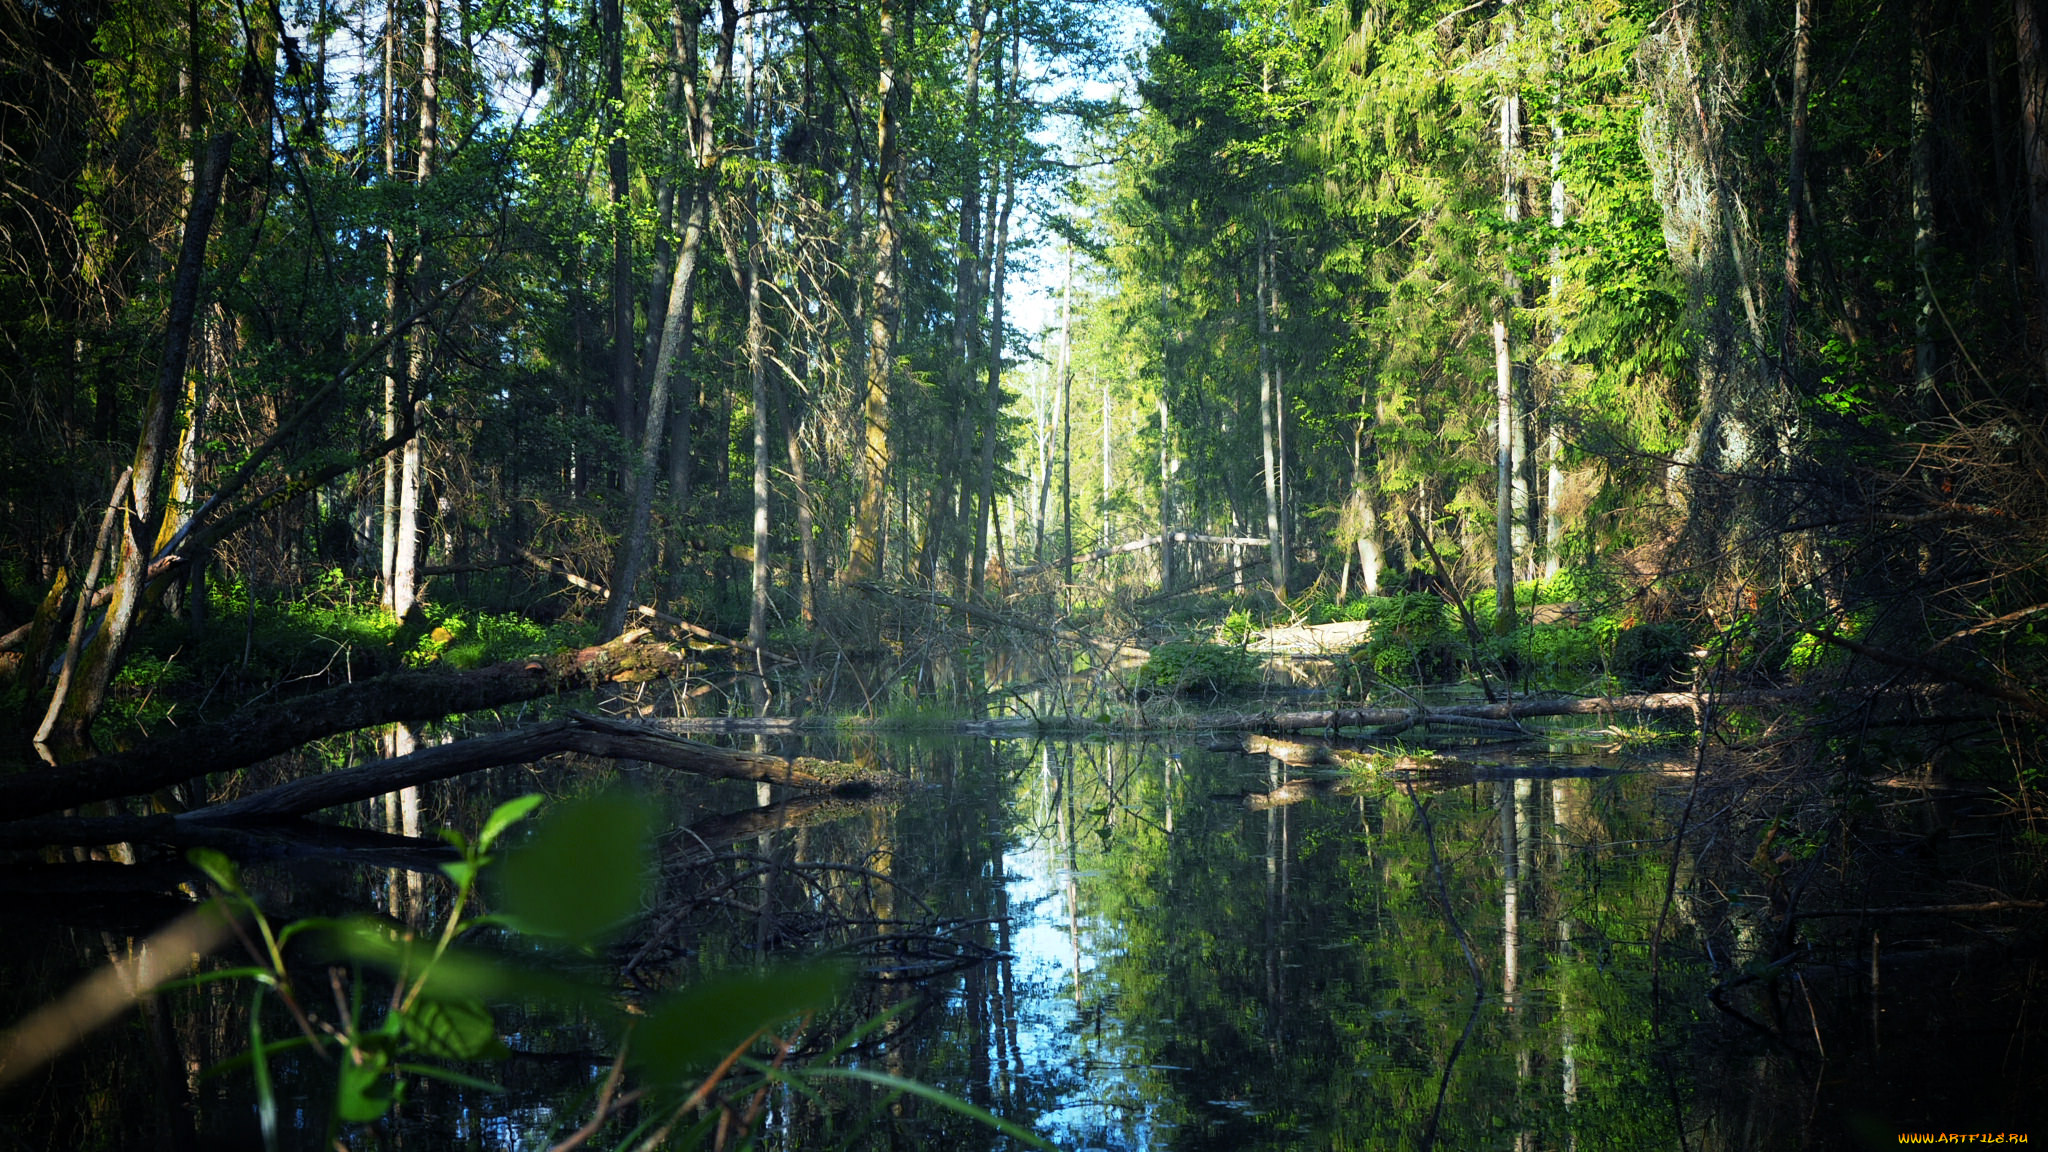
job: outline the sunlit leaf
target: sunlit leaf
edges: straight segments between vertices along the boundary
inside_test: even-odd
[[[422,1053],[442,1059],[457,1060],[494,1060],[506,1057],[510,1053],[500,1039],[491,1012],[478,998],[448,999],[424,999],[416,1003],[402,1016],[402,1034]]]
[[[835,964],[810,964],[763,971],[715,976],[663,997],[636,1026],[630,1051],[634,1063],[655,1081],[676,1084],[690,1074],[708,1069],[756,1033],[830,1003],[845,980],[845,968]]]
[[[190,848],[186,854],[189,862],[199,869],[223,891],[237,895],[243,894],[235,864],[223,853],[215,848]]]
[[[581,944],[595,941],[639,912],[648,872],[653,811],[644,800],[617,793],[582,799],[554,810],[538,826],[530,839],[507,854],[496,872],[502,908],[530,932]]]
[[[496,807],[487,819],[478,835],[476,844],[478,852],[487,852],[499,836],[538,806],[543,798],[539,793],[530,793],[506,802]]]

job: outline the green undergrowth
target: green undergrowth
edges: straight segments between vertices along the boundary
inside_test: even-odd
[[[458,603],[423,602],[401,622],[377,602],[373,582],[347,579],[339,570],[332,570],[293,594],[256,588],[242,579],[213,582],[196,629],[189,611],[162,614],[140,640],[113,684],[99,727],[109,735],[209,716],[270,692],[297,692],[370,677],[402,667],[474,668],[589,644],[593,629],[580,622],[539,623],[517,613],[488,612]]]
[[[1167,641],[1154,647],[1145,663],[1135,675],[1139,688],[1166,694],[1219,696],[1245,691],[1259,684],[1259,661],[1240,646],[1219,644],[1201,640]]]

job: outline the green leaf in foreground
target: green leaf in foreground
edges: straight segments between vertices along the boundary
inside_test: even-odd
[[[335,959],[365,963],[387,972],[406,985],[423,978],[422,997],[447,1001],[475,1000],[490,1002],[518,1001],[603,1007],[611,995],[604,989],[553,972],[470,949],[450,947],[435,960],[432,946],[409,936],[408,929],[389,921],[368,916],[338,922],[323,935],[324,950]]]
[[[402,1030],[406,1039],[421,1052],[441,1059],[469,1061],[502,1059],[510,1054],[500,1039],[490,1010],[476,997],[456,999],[422,999],[402,1016]]]
[[[791,1018],[829,1005],[845,981],[845,969],[837,964],[817,963],[752,972],[713,976],[660,998],[635,1029],[630,1050],[633,1063],[654,1081],[675,1085],[692,1073],[707,1070],[755,1034]]]
[[[527,841],[507,853],[496,869],[501,908],[527,931],[580,944],[593,943],[640,911],[650,860],[653,810],[647,802],[619,792],[572,801],[545,816]]]

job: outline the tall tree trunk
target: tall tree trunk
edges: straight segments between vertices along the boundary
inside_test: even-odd
[[[651,388],[653,370],[666,324],[668,294],[674,253],[671,236],[676,220],[679,181],[673,174],[662,177],[656,195],[656,227],[644,309],[644,341],[639,364],[639,392]],[[668,57],[669,76],[664,105],[670,116],[685,116],[683,101],[685,72],[696,63],[696,23],[685,18],[683,5],[676,6],[671,17],[671,39]],[[632,439],[632,429],[622,434],[629,444]],[[684,119],[686,140],[690,121]]]
[[[1101,475],[1098,500],[1098,547],[1110,547],[1114,542],[1110,511],[1110,493],[1112,485],[1111,404],[1109,376],[1105,371],[1100,380],[1100,401]]]
[[[1070,243],[1066,248],[1062,292],[1061,319],[1061,348],[1058,371],[1058,417],[1061,434],[1061,482],[1063,539],[1061,543],[1063,596],[1072,583],[1072,557],[1074,550],[1071,473],[1072,451],[1072,248]]]
[[[722,153],[714,136],[714,114],[718,99],[730,74],[738,19],[736,0],[721,0],[719,44],[702,93],[685,90],[691,106],[691,149],[695,174],[681,244],[670,283],[662,333],[649,388],[637,461],[632,477],[630,510],[610,577],[611,593],[601,631],[606,639],[620,635],[637,602],[639,579],[646,563],[657,472],[677,359],[690,340],[695,277]],[[671,451],[688,451],[687,435],[679,435]]]
[[[1933,139],[1931,100],[1934,75],[1930,46],[1932,14],[1930,0],[1914,0],[1912,12],[1913,32],[1913,62],[1911,170],[1914,262],[1916,266],[1915,359],[1916,393],[1932,391],[1938,353],[1932,334],[1931,258],[1934,245],[1934,216],[1932,187]]]
[[[1515,616],[1514,584],[1515,572],[1515,441],[1518,433],[1515,410],[1515,375],[1511,343],[1511,321],[1520,293],[1520,283],[1510,261],[1504,263],[1502,292],[1495,306],[1492,329],[1495,354],[1496,432],[1496,537],[1495,541],[1496,629],[1504,633],[1513,629]],[[1512,82],[1501,98],[1499,140],[1503,173],[1503,214],[1511,227],[1521,219],[1519,160],[1521,141],[1521,102]],[[1503,40],[1510,44],[1515,36],[1514,15],[1511,5],[1504,15]]]
[[[2034,233],[2034,306],[2040,315],[2040,340],[2044,357],[2048,357],[2048,89],[2048,74],[2044,74],[2042,30],[2033,0],[2013,0],[2013,25],[2019,49],[2019,140],[2028,162],[2028,209]]]
[[[393,558],[392,609],[397,616],[406,616],[416,600],[421,532],[419,522],[422,457],[421,424],[425,409],[422,393],[430,356],[429,331],[419,326],[409,334],[410,359],[409,394],[404,400],[414,432],[402,448],[398,498],[397,537]],[[431,178],[437,157],[440,69],[440,0],[425,0],[422,13],[420,98],[415,183],[422,190]],[[415,257],[424,268],[425,251]]]
[[[939,461],[943,472],[933,490],[927,517],[927,573],[935,581],[942,564],[955,574],[957,585],[965,563],[965,547],[955,523],[956,509],[964,509],[973,483],[975,454],[970,430],[976,420],[968,397],[974,390],[979,359],[975,345],[980,326],[981,206],[980,165],[980,77],[988,12],[984,0],[970,0],[967,54],[964,81],[965,113],[963,183],[957,223],[951,349],[947,372],[954,409],[948,451],[942,451]]]
[[[990,275],[991,318],[986,367],[987,378],[982,425],[979,510],[976,519],[975,544],[970,576],[972,588],[977,591],[982,588],[989,558],[988,539],[995,509],[995,458],[1000,434],[1002,365],[1005,345],[1004,313],[1009,226],[1015,191],[1014,168],[1004,167],[1002,179],[1003,189],[994,238],[992,268]]]
[[[819,556],[815,538],[814,512],[801,441],[805,417],[802,413],[792,414],[784,402],[782,389],[770,389],[769,394],[775,407],[775,415],[783,430],[796,507],[796,531],[800,557],[800,566],[797,575],[800,618],[806,626],[815,625],[817,618],[816,587],[821,576]],[[806,357],[798,378],[808,378],[808,359]]]
[[[1257,327],[1257,354],[1260,379],[1260,425],[1263,467],[1262,472],[1271,584],[1274,595],[1284,604],[1288,594],[1287,555],[1282,537],[1276,419],[1278,403],[1275,384],[1275,328],[1270,310],[1272,269],[1271,231],[1269,226],[1262,231],[1256,257],[1255,307]]]
[[[881,572],[884,524],[891,467],[890,428],[890,396],[894,365],[894,343],[901,307],[897,270],[902,244],[902,223],[899,217],[903,159],[899,122],[908,92],[907,81],[898,75],[898,20],[903,17],[900,0],[882,0],[879,6],[878,137],[877,244],[862,413],[862,445],[859,463],[859,489],[847,564],[840,574],[840,583],[849,586],[875,579]]]
[[[615,427],[622,442],[629,442],[637,426],[634,339],[634,290],[629,157],[625,131],[623,78],[625,41],[622,0],[601,0],[606,105],[601,121],[607,136],[607,163],[612,233],[612,326],[611,369]]]
[[[1562,488],[1560,431],[1554,413],[1558,401],[1557,388],[1563,381],[1566,369],[1563,360],[1554,353],[1550,359],[1552,367],[1549,404],[1553,406],[1545,421],[1546,436],[1543,457],[1547,470],[1543,492],[1543,579],[1550,580],[1557,576],[1561,567],[1562,529],[1558,502]],[[1553,68],[1559,77],[1554,84],[1550,126],[1550,226],[1559,234],[1567,222],[1567,191],[1563,176],[1565,135],[1560,113],[1566,99],[1560,59],[1563,51],[1562,4],[1553,0],[1551,15],[1553,39]],[[1563,249],[1554,243],[1550,252],[1549,298],[1553,316],[1551,342],[1554,349],[1562,337],[1561,319],[1563,308]]]
[[[401,32],[398,0],[387,0],[382,50],[381,139],[386,187],[397,187],[397,116],[396,55]],[[402,449],[387,451],[381,466],[382,498],[380,506],[380,596],[385,609],[394,607],[399,475],[402,465]],[[389,442],[403,425],[405,418],[400,406],[410,389],[403,378],[406,368],[405,353],[399,342],[393,342],[385,352],[383,435]],[[385,228],[385,323],[388,329],[402,322],[403,274],[396,224]]]
[[[173,277],[162,359],[155,387],[147,394],[137,449],[126,480],[129,499],[125,516],[119,518],[115,565],[110,599],[99,631],[77,659],[62,707],[53,724],[45,723],[42,734],[69,743],[80,741],[103,705],[108,684],[124,658],[133,629],[142,616],[144,583],[165,510],[162,495],[164,472],[177,443],[175,425],[189,361],[193,329],[201,301],[205,254],[233,141],[225,133],[210,140],[190,193],[181,247]],[[94,589],[80,587],[78,613],[85,613]]]
[[[1792,76],[1793,89],[1789,135],[1787,219],[1784,261],[1783,316],[1779,355],[1779,376],[1781,387],[1789,388],[1793,361],[1798,352],[1797,319],[1802,267],[1802,202],[1805,192],[1805,171],[1809,143],[1808,112],[1811,74],[1812,0],[1796,0]]]
[[[755,650],[757,671],[765,675],[761,652],[766,645],[770,584],[769,552],[770,492],[765,327],[761,301],[762,241],[756,238],[748,245],[747,262],[748,361],[752,406],[753,463],[752,486],[753,499],[751,593],[748,642]]]

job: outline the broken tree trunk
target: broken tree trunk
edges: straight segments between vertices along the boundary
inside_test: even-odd
[[[26,817],[100,800],[139,794],[253,764],[319,738],[394,722],[418,722],[515,703],[610,682],[646,681],[691,671],[692,652],[640,642],[648,633],[639,629],[606,644],[531,660],[507,662],[469,671],[405,670],[284,701],[244,709],[219,722],[183,729],[173,736],[136,748],[0,779],[0,811]]]

